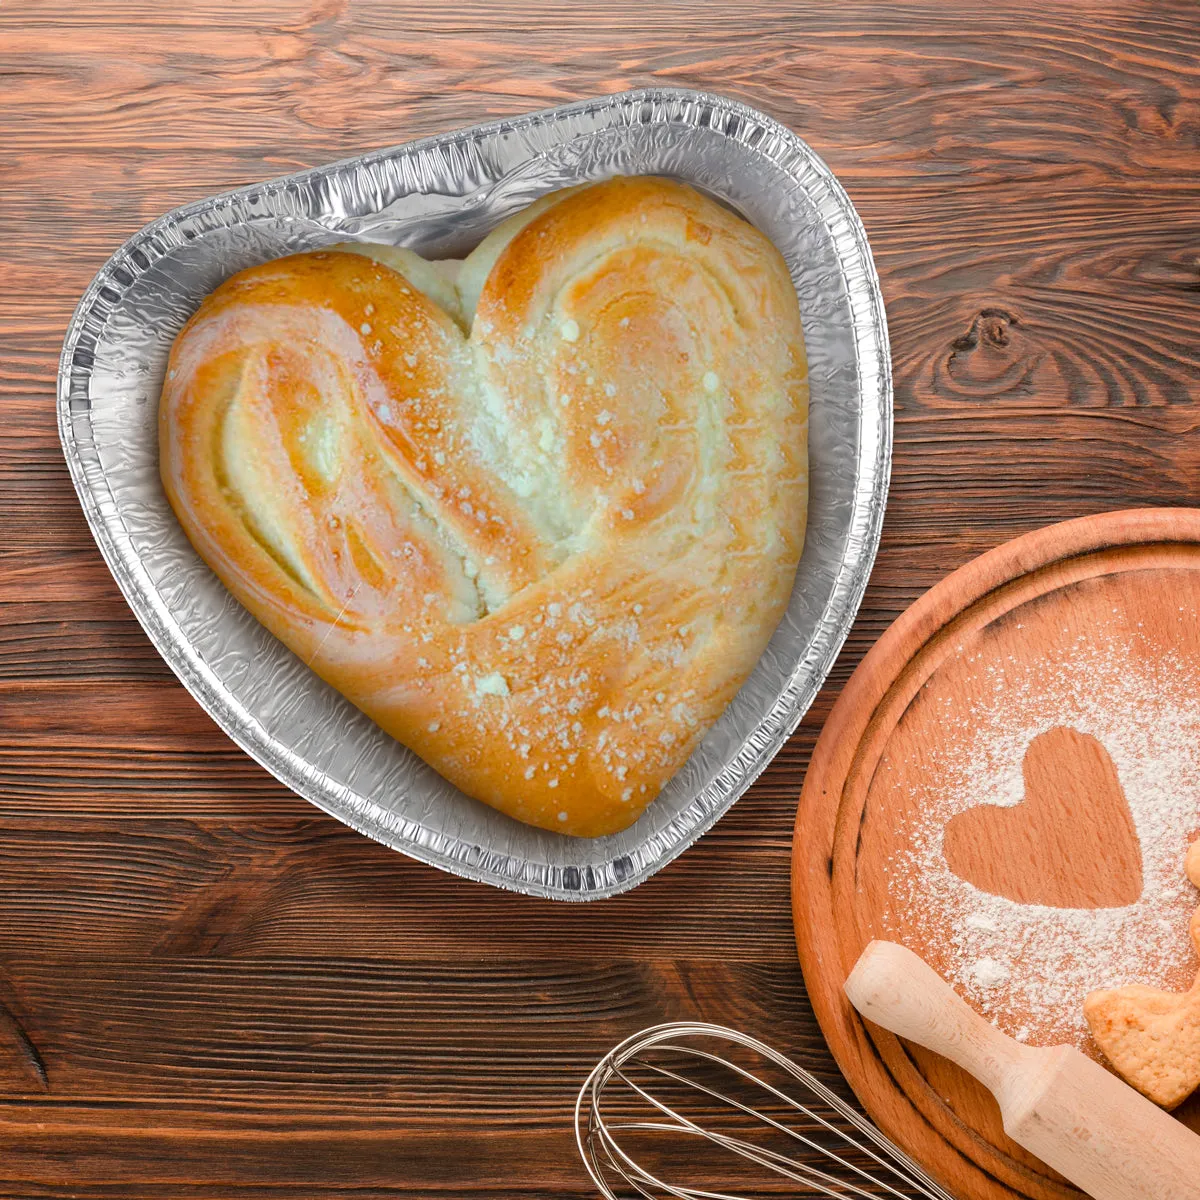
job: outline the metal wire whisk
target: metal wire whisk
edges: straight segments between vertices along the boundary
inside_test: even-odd
[[[744,1200],[745,1194],[711,1189],[729,1187],[735,1175],[743,1183],[748,1162],[762,1169],[751,1183],[757,1194],[798,1194],[778,1177],[807,1186],[808,1195],[876,1199],[883,1197],[955,1200],[885,1136],[811,1074],[762,1042],[730,1029],[710,1024],[674,1023],[652,1027],[620,1043],[592,1070],[579,1094],[574,1115],[578,1148],[591,1177],[606,1200],[624,1200],[628,1197],[676,1197],[682,1200]],[[707,1187],[669,1181],[650,1171],[643,1156],[660,1134],[688,1136],[666,1146],[672,1174],[708,1170]],[[706,1148],[686,1139],[704,1139],[720,1153],[700,1154]],[[734,1055],[754,1062],[754,1068],[731,1061]]]

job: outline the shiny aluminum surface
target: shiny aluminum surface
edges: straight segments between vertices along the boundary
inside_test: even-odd
[[[882,299],[865,235],[846,195],[821,160],[791,131],[745,105],[706,93],[657,89],[619,94],[439,136],[217,196],[173,210],[132,237],[105,265],[81,300],[67,332],[58,377],[59,428],[66,458],[88,522],[117,582],[150,638],[180,679],[231,738],[289,787],[356,829],[416,858],[469,878],[548,898],[587,900],[621,892],[647,879],[710,828],[762,771],[813,701],[852,623],[876,552],[886,495],[891,449],[891,372]],[[788,611],[754,673],[690,759],[633,827],[602,839],[575,839],[521,825],[460,793],[319,679],[233,600],[192,549],[165,500],[157,470],[156,410],[169,345],[204,296],[235,271],[278,256],[351,238],[406,245],[431,258],[462,256],[495,224],[547,191],[616,174],[662,174],[681,178],[730,204],[767,234],[786,258],[799,296],[811,376],[811,494],[806,546]]]

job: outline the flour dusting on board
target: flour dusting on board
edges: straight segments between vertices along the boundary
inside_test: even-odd
[[[1101,648],[1080,638],[1056,658],[1008,672],[994,662],[979,668],[995,687],[969,713],[946,712],[938,718],[946,737],[932,756],[940,782],[923,794],[905,846],[887,866],[892,907],[918,941],[939,951],[941,969],[999,1027],[1014,1037],[1042,1044],[1086,1040],[1082,1003],[1090,989],[1134,983],[1168,987],[1173,967],[1189,958],[1187,926],[1199,898],[1182,871],[1187,842],[1200,826],[1200,680],[1194,668],[1171,656],[1153,659],[1109,642]],[[980,890],[951,872],[943,850],[945,827],[954,815],[982,804],[1014,806],[1024,799],[1023,759],[1035,737],[1064,725],[1098,740],[1112,759],[1140,840],[1144,886],[1138,902],[1118,908],[1084,909],[1024,904]],[[1083,822],[1077,830],[1082,854],[1098,852]],[[899,920],[887,918],[888,929],[900,932]]]

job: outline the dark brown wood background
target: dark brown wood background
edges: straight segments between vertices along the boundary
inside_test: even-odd
[[[788,894],[790,831],[804,767],[832,698],[866,648],[910,601],[952,568],[1015,534],[1067,517],[1133,505],[1189,505],[1200,499],[1200,14],[1194,3],[777,4],[761,3],[337,3],[6,0],[0,13],[0,1189],[4,1197],[541,1197],[591,1194],[574,1153],[569,1109],[588,1066],[620,1037],[665,1018],[704,1017],[763,1034],[829,1078],[836,1074],[809,1011],[795,957]],[[65,326],[90,277],[125,238],[166,209],[220,190],[485,119],[654,82],[713,89],[747,100],[799,131],[841,176],[866,224],[883,282],[896,368],[896,465],[882,548],[865,604],[829,686],[772,768],[708,838],[631,895],[579,908],[519,898],[442,875],[358,836],[290,794],[226,740],[152,651],[93,546],[61,457],[54,419],[55,368]]]

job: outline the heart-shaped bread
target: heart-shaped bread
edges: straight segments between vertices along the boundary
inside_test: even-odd
[[[807,376],[797,299],[782,257],[756,229],[686,186],[657,178],[625,178],[552,194],[503,223],[454,271],[393,247],[354,245],[292,256],[235,275],[207,298],[173,345],[160,408],[161,471],[167,495],[191,541],[232,593],[317,673],[464,791],[525,822],[577,835],[603,835],[629,826],[686,758],[750,673],[786,607],[802,545],[807,502]]]

